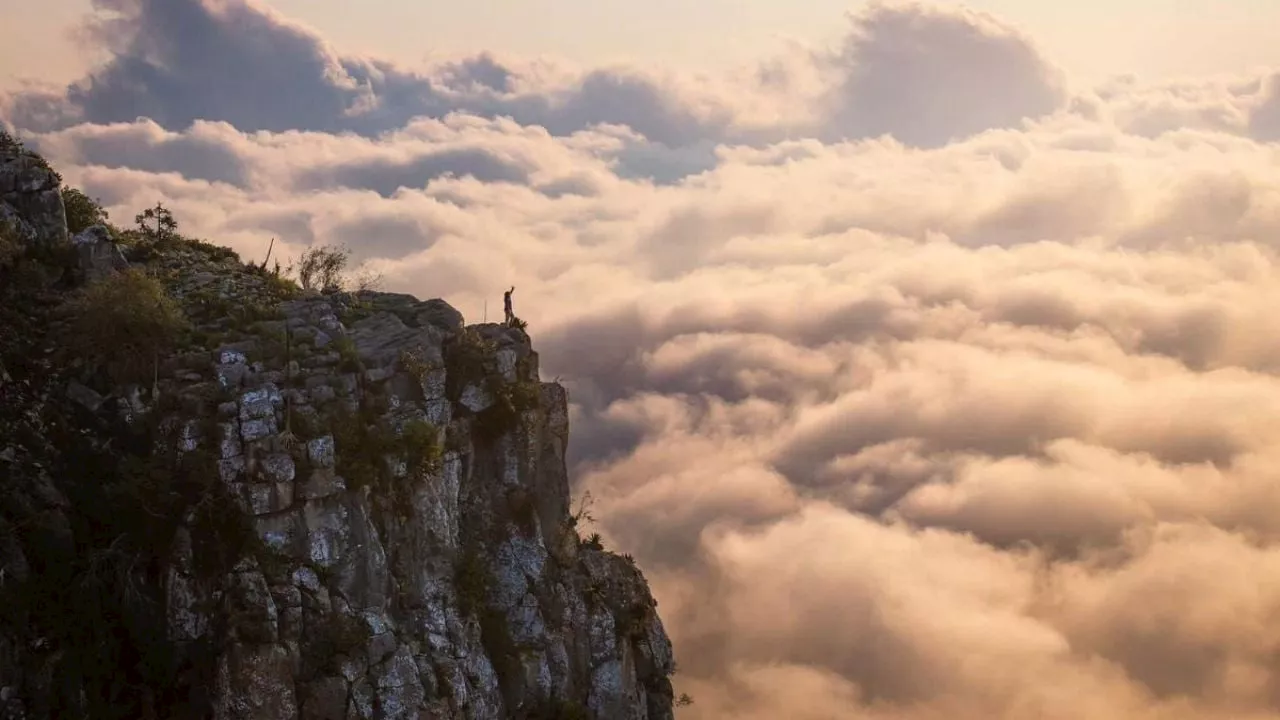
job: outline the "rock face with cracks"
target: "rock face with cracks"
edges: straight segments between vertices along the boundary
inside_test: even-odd
[[[37,249],[47,250],[65,246],[69,241],[65,212],[60,191],[60,180],[54,171],[36,155],[7,148],[0,150],[0,221],[14,224],[26,243]]]
[[[42,271],[37,260],[20,260],[0,278],[0,574],[0,718],[92,717],[338,720],[552,718],[671,719],[673,653],[644,578],[631,561],[581,541],[571,509],[564,455],[569,431],[565,388],[538,380],[538,356],[524,330],[491,324],[468,326],[448,303],[392,294],[301,293],[221,248],[177,240],[135,259],[98,228],[78,239],[80,274]],[[191,321],[176,349],[157,357],[148,382],[122,384],[59,352],[71,278],[80,283],[110,282],[113,274],[145,266]],[[55,181],[34,178],[26,161],[0,161],[0,211],[22,221],[24,243],[69,243]]]

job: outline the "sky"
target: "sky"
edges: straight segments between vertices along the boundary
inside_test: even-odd
[[[883,2],[841,7],[814,1],[794,17],[761,2],[736,26],[714,5],[593,3],[590,17],[568,13],[547,33],[483,3],[414,24],[407,5],[367,3],[363,21],[339,22],[323,2],[271,5],[243,0],[98,0],[96,16],[54,1],[29,47],[70,33],[91,65],[67,66],[0,93],[0,117],[119,219],[162,200],[186,232],[232,246],[246,257],[343,242],[394,291],[444,298],[475,322],[510,284],[547,378],[562,377],[572,401],[570,461],[575,494],[590,493],[605,546],[634,555],[652,585],[681,666],[674,684],[696,700],[681,719],[1026,720],[1280,720],[1280,341],[1273,318],[1280,296],[1280,58],[1259,39],[1280,8],[1267,3],[984,4]],[[624,43],[604,27],[640,28]]]
[[[709,71],[752,62],[760,53],[792,40],[823,42],[839,40],[842,16],[867,4],[853,0],[809,0],[799,3],[776,0],[648,0],[475,0],[467,2],[364,0],[356,13],[347,0],[271,0],[267,5],[314,28],[345,51],[378,54],[408,65],[420,64],[435,54],[467,53],[483,47],[528,56],[551,54],[580,63],[651,62]],[[966,6],[995,14],[1031,33],[1058,63],[1078,77],[1096,80],[1121,72],[1159,78],[1182,74],[1235,72],[1280,63],[1280,48],[1274,41],[1274,27],[1280,27],[1280,5],[1270,0],[1083,0],[1066,3],[1052,0],[938,0],[938,6]],[[46,0],[40,3],[1,0],[10,21],[0,32],[0,87],[11,86],[21,77],[68,82],[97,59],[67,30],[91,8],[90,0]]]

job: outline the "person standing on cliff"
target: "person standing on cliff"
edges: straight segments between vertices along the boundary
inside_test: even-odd
[[[515,289],[513,285],[509,290],[504,293],[504,304],[505,324],[511,325],[514,317],[512,306],[512,295]]]

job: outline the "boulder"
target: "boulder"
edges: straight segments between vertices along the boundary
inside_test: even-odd
[[[128,268],[129,264],[120,249],[112,240],[106,227],[98,224],[84,230],[73,238],[72,242],[76,249],[78,269],[87,282],[93,282]]]
[[[445,301],[441,299],[430,299],[419,304],[418,320],[421,325],[432,325],[451,332],[459,331],[463,326],[464,321],[461,313]]]
[[[31,248],[45,250],[59,250],[66,247],[70,241],[62,199],[60,179],[41,159],[28,153],[8,149],[0,151],[0,220],[13,216],[21,219],[23,224],[23,239]]]

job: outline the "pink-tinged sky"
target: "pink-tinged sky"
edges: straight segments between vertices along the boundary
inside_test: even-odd
[[[820,1],[793,15],[757,2],[735,26],[714,3],[589,3],[540,36],[527,16],[474,3],[432,24],[424,5],[367,3],[358,22],[339,22],[323,2],[272,6],[228,0],[102,0],[104,14],[77,41],[99,63],[89,76],[67,65],[60,85],[28,86],[0,98],[0,115],[121,219],[161,199],[188,230],[260,257],[274,236],[295,252],[313,242],[343,242],[387,278],[388,289],[447,299],[473,320],[512,283],[547,377],[562,376],[571,393],[575,491],[591,490],[606,545],[634,555],[653,583],[681,665],[676,688],[696,698],[681,718],[752,720],[1280,720],[1280,332],[1280,60],[1263,36],[1280,24],[1276,3],[977,3],[994,15],[942,3],[860,5],[852,17]],[[712,57],[737,60],[697,74],[699,37]],[[762,39],[776,29],[804,42],[771,44]],[[643,60],[604,65],[615,49]],[[626,24],[629,42],[605,27]]]
[[[470,52],[479,47],[526,55],[554,54],[578,62],[597,64],[615,61],[652,62],[666,66],[719,69],[754,60],[788,38],[817,42],[833,41],[841,33],[841,16],[867,3],[842,0],[788,2],[781,0],[648,0],[470,0],[466,2],[399,0],[361,0],[357,11],[348,0],[272,0],[265,4],[314,27],[345,50],[374,53],[408,64],[422,63],[432,53]],[[1151,76],[1229,72],[1280,62],[1280,43],[1275,42],[1275,28],[1280,27],[1280,4],[1270,0],[972,0],[967,7],[991,12],[1030,32],[1058,63],[1074,74],[1094,79],[1121,72]],[[69,80],[85,69],[90,56],[65,30],[91,8],[89,0],[48,0],[38,3],[4,0],[7,21],[0,31],[0,88],[22,75]],[[959,7],[959,0],[939,0],[938,6]]]

